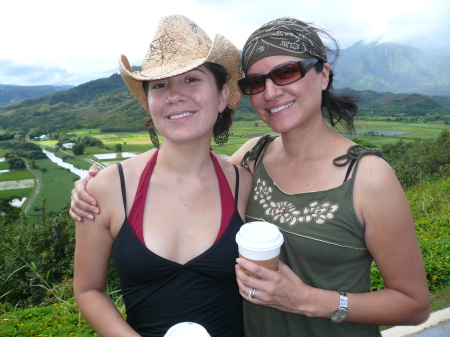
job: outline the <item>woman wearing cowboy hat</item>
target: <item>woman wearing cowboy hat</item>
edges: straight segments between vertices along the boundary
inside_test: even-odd
[[[162,18],[140,70],[133,73],[125,55],[120,59],[120,72],[127,86],[152,117],[150,124],[156,126],[163,138],[164,145],[105,169],[87,183],[87,191],[103,205],[102,213],[93,220],[76,224],[76,240],[74,288],[77,303],[82,314],[101,336],[163,336],[171,326],[179,322],[190,321],[203,325],[212,336],[243,336],[242,317],[242,304],[235,278],[235,261],[238,255],[235,236],[243,222],[252,176],[242,168],[234,166],[209,151],[212,135],[219,142],[225,141],[233,110],[238,104],[241,96],[236,82],[241,76],[239,52],[224,36],[217,36],[213,42],[195,23],[180,15]],[[127,314],[125,322],[106,292],[106,280],[109,263],[112,258],[118,272]]]

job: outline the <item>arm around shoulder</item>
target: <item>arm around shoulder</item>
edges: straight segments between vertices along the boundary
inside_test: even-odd
[[[242,159],[243,159],[245,154],[253,148],[257,143],[259,141],[260,137],[256,137],[249,140],[240,147],[228,160],[231,163],[237,165],[241,165]],[[254,166],[251,166],[251,172],[253,167]]]
[[[74,188],[71,193],[72,194],[71,207],[69,211],[69,215],[75,220],[80,222],[83,221],[83,218],[87,218],[92,220],[95,218],[95,214],[99,214],[100,212],[97,202],[87,191],[86,193],[86,187],[91,177],[94,177],[101,169],[94,165],[89,169],[88,175],[80,179],[74,183]]]

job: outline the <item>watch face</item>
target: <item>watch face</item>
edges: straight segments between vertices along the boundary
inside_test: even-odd
[[[343,309],[340,309],[338,310],[332,314],[331,319],[333,322],[338,323],[342,322],[343,321],[347,318],[347,310]]]

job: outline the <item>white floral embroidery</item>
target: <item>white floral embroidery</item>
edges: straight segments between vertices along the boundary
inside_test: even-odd
[[[260,177],[257,181],[257,185],[254,189],[255,193],[254,196],[254,200],[258,200],[259,198],[259,203],[262,204],[267,200],[268,202],[271,199],[272,187],[267,185],[265,181],[261,181]]]
[[[272,186],[268,185],[266,181],[258,178],[254,191],[254,200],[259,202],[259,203],[264,210],[264,214],[272,218],[274,222],[278,222],[282,224],[287,224],[290,226],[294,226],[297,222],[302,223],[307,223],[314,222],[318,224],[324,224],[326,221],[334,218],[334,214],[339,208],[339,204],[333,204],[329,201],[322,202],[312,201],[308,206],[303,208],[303,211],[299,210],[291,203],[287,201],[272,201]]]

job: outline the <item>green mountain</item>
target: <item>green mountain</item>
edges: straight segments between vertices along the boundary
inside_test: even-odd
[[[31,99],[40,97],[49,94],[69,89],[73,86],[64,85],[66,86],[53,86],[49,85],[35,86],[28,86],[8,85],[0,84],[0,106],[2,106],[17,102],[26,99]]]
[[[92,128],[112,126],[116,128],[122,127],[129,131],[143,129],[143,122],[147,119],[145,110],[139,104],[126,87],[120,75],[114,74],[108,78],[100,79],[83,84],[68,90],[48,95],[35,99],[26,100],[0,108],[0,125],[5,129],[9,127],[28,129],[39,126],[48,132],[63,128],[71,129],[76,128]]]
[[[336,93],[344,92],[359,97],[358,105],[360,115],[400,116],[407,116],[411,117],[420,116],[435,116],[450,117],[450,107],[443,105],[447,101],[444,99],[440,102],[427,96],[416,94],[406,94],[382,93],[369,90],[359,91],[346,88],[336,90]]]
[[[381,92],[406,93],[416,93],[426,95],[438,95],[450,97],[450,59],[432,56],[421,50],[408,46],[397,45],[388,43],[379,44],[375,43],[366,44],[359,42],[349,48],[341,50],[340,55],[336,62],[334,69],[336,76],[335,88],[350,88],[356,90],[371,90]]]
[[[34,99],[28,99],[15,103],[0,107],[0,125],[4,130],[8,128],[21,129],[26,132],[32,128],[39,127],[48,133],[63,129],[90,128],[99,128],[103,131],[137,131],[145,129],[144,124],[149,119],[144,109],[131,94],[119,74],[114,74],[109,77],[89,82],[67,90],[50,94]],[[416,93],[412,94],[385,92],[378,92],[374,90],[355,90],[350,88],[336,89],[337,93],[344,92],[359,96],[360,115],[369,115],[392,116],[399,118],[408,118],[408,120],[426,116],[429,120],[442,119],[450,120],[450,96],[427,96]],[[236,112],[235,120],[259,120],[251,106],[248,96],[244,96]]]

